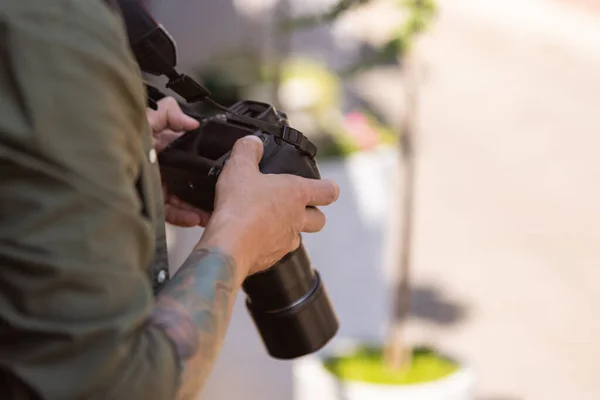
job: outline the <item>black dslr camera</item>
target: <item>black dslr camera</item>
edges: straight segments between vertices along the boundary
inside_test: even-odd
[[[213,209],[216,182],[235,142],[246,135],[256,135],[263,141],[264,153],[258,168],[264,173],[287,173],[315,179],[320,179],[319,171],[313,157],[279,138],[263,131],[240,117],[246,116],[283,127],[287,126],[286,116],[268,104],[246,101],[234,105],[227,112],[205,119],[198,130],[185,133],[158,156],[162,176],[172,193],[186,201],[208,211]],[[247,306],[270,354],[277,358],[289,359],[308,354],[320,349],[337,331],[337,320],[318,273],[312,269],[308,255],[302,244],[296,251],[290,253],[268,270],[248,277],[242,286],[247,295]]]
[[[142,71],[157,76],[168,76],[167,86],[190,103],[201,101],[215,105],[224,112],[203,119],[198,130],[185,133],[159,155],[159,163],[162,177],[170,191],[185,201],[207,211],[213,211],[216,183],[236,141],[246,135],[256,135],[264,144],[264,153],[259,165],[260,172],[291,174],[311,179],[321,179],[315,157],[317,149],[303,134],[289,126],[286,114],[268,104],[251,101],[242,101],[228,108],[223,107],[211,100],[209,92],[189,77],[175,71],[176,55],[175,44],[163,27],[156,23],[136,0],[118,0],[119,6],[124,19],[131,47]],[[318,272],[313,269],[305,249],[302,244],[297,250],[288,254],[268,270],[248,277],[242,285],[247,297],[247,306],[271,357],[282,359],[292,359],[312,353],[323,347],[338,331],[338,321]],[[156,88],[148,85],[149,106],[153,107],[162,94]]]

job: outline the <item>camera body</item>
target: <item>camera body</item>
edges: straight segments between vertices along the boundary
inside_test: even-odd
[[[265,122],[270,126],[289,127],[287,116],[268,104],[252,101],[241,101],[232,106],[228,111],[204,119],[198,129],[184,134],[158,155],[162,177],[170,192],[187,202],[207,211],[213,211],[216,184],[220,173],[225,165],[237,140],[248,135],[257,135],[263,143],[264,151],[259,167],[261,172],[271,174],[290,174],[312,179],[320,179],[320,172],[313,156],[294,145],[256,127],[255,121]],[[315,352],[325,345],[338,331],[338,321],[318,272],[313,269],[307,253],[302,243],[298,249],[288,254],[268,270],[248,277],[242,285],[247,295],[247,307],[271,356],[281,359],[291,359]],[[297,131],[289,129],[293,134],[302,135]]]
[[[171,192],[180,198],[206,211],[213,211],[213,206],[217,179],[227,160],[236,141],[246,135],[255,135],[263,141],[264,153],[258,167],[262,173],[290,174],[312,179],[321,179],[320,173],[315,159],[292,145],[244,121],[239,116],[246,117],[280,126],[289,126],[286,115],[269,104],[253,101],[241,101],[229,108],[230,112],[220,113],[202,120],[200,128],[183,135],[175,141],[164,151],[159,154],[162,177],[167,183]]]

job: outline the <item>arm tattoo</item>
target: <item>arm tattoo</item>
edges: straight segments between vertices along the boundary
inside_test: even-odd
[[[164,330],[173,342],[182,368],[182,376],[177,399],[194,399],[205,381],[217,357],[221,343],[225,335],[237,289],[235,282],[235,265],[232,259],[218,250],[210,249],[201,249],[193,252],[180,269],[159,295],[152,316],[152,323]]]

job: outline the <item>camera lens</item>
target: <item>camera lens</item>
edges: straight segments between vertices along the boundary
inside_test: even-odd
[[[302,244],[298,249],[290,253],[271,268],[261,273],[248,277],[242,286],[248,297],[246,304],[269,353],[272,357],[282,359],[291,359],[310,354],[322,348],[337,332],[339,325],[337,318],[318,272],[312,269],[308,255]]]

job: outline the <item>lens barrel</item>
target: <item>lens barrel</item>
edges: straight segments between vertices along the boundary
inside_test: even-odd
[[[248,277],[242,286],[248,296],[246,304],[265,346],[272,357],[280,359],[292,359],[307,355],[319,350],[337,333],[339,323],[318,272],[312,269],[310,259],[302,243],[298,249],[290,253],[268,270]]]

